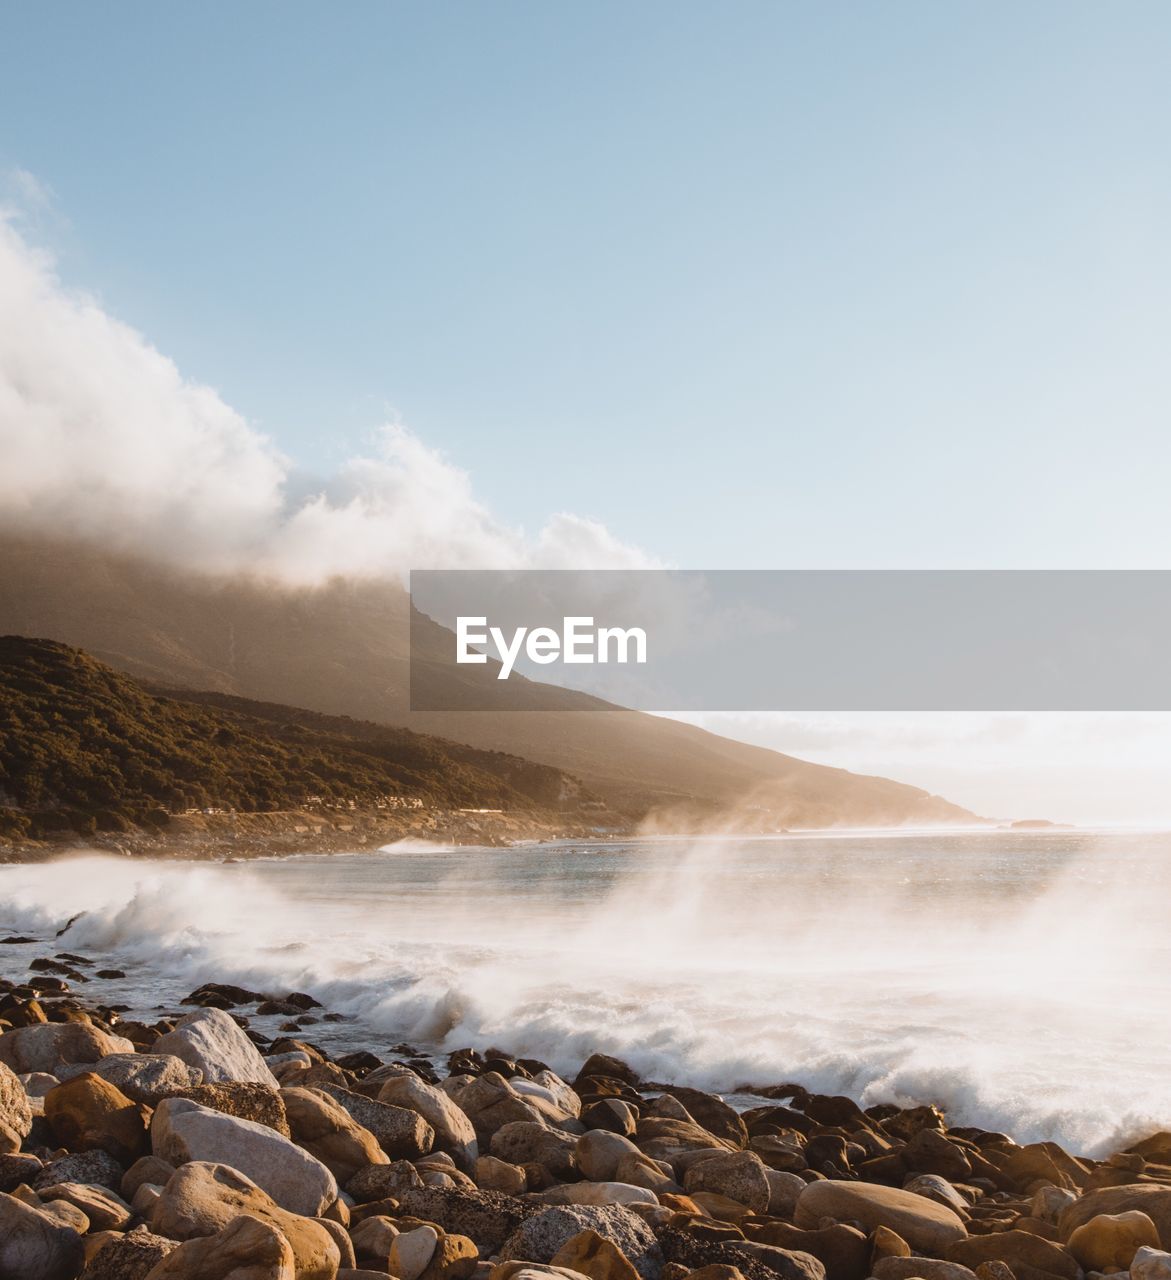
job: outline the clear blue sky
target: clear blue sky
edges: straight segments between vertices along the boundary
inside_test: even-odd
[[[690,566],[1167,564],[1170,452],[1171,8],[1164,3],[554,3],[115,3],[6,6],[0,37],[0,170],[25,169],[52,189],[55,211],[40,228],[61,256],[61,270],[275,437],[306,467],[327,473],[393,408],[414,431],[472,473],[478,494],[504,518],[534,527],[559,508],[594,517],[673,562]]]

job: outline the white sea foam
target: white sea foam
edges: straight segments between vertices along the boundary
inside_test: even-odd
[[[643,1073],[731,1090],[739,1083],[791,1080],[863,1101],[938,1102],[959,1122],[1004,1129],[1020,1139],[1052,1138],[1092,1154],[1171,1122],[1171,1047],[1164,1031],[1171,970],[1165,928],[1171,843],[1167,838],[982,835],[866,839],[535,846],[508,851],[412,849],[223,866],[85,856],[46,865],[0,868],[0,926],[49,937],[76,913],[85,912],[51,948],[81,951],[132,970],[129,1002],[173,1001],[199,982],[218,979],[273,992],[300,988],[360,1021],[347,1034],[375,1046],[403,1037],[444,1049],[495,1044],[572,1070],[596,1048],[628,1057]],[[27,964],[32,949],[5,948],[4,961]]]

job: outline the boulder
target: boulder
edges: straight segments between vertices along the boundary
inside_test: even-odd
[[[523,1168],[499,1159],[493,1155],[477,1157],[473,1172],[473,1177],[478,1189],[498,1191],[511,1195],[522,1195],[526,1189],[526,1176]]]
[[[577,1233],[564,1243],[551,1260],[553,1266],[568,1269],[586,1276],[591,1280],[638,1280],[638,1273],[620,1249],[610,1240],[591,1230]]]
[[[962,1217],[968,1213],[970,1204],[945,1177],[934,1174],[921,1174],[904,1183],[904,1190],[927,1198],[950,1208]]]
[[[88,1071],[111,1083],[132,1101],[154,1105],[163,1098],[201,1083],[203,1073],[175,1056],[163,1054],[115,1053],[88,1064],[75,1064],[62,1068],[60,1078],[63,1082]]]
[[[173,1031],[160,1037],[151,1048],[151,1053],[174,1055],[193,1068],[200,1070],[206,1083],[229,1081],[260,1083],[276,1091],[278,1084],[256,1047],[231,1016],[224,1011],[212,1008],[203,1008],[181,1019]]]
[[[999,1261],[1006,1263],[1018,1274],[1040,1271],[1065,1280],[1079,1280],[1080,1268],[1070,1253],[1059,1245],[1031,1232],[1015,1229],[986,1235],[974,1235],[969,1238],[952,1242],[946,1249],[945,1256],[950,1260],[960,1262],[973,1269],[986,1262]]]
[[[1135,1254],[1129,1268],[1131,1280],[1171,1280],[1171,1253],[1158,1249],[1143,1246]]]
[[[748,1133],[744,1122],[738,1112],[717,1095],[709,1094],[696,1089],[673,1085],[666,1091],[685,1107],[692,1119],[709,1133],[736,1148],[745,1148],[748,1143]]]
[[[635,1143],[625,1136],[606,1130],[591,1130],[577,1138],[575,1149],[575,1164],[584,1176],[594,1181],[609,1181],[615,1179],[620,1162],[627,1157],[645,1158]]]
[[[756,1240],[787,1250],[807,1254],[818,1259],[825,1269],[827,1280],[862,1280],[870,1274],[870,1263],[872,1255],[884,1256],[895,1251],[879,1239],[884,1234],[896,1240],[901,1239],[883,1227],[877,1230],[871,1239],[855,1228],[840,1223],[813,1230],[805,1230],[784,1222],[770,1222],[754,1234]],[[909,1254],[909,1247],[902,1241],[902,1252]]]
[[[478,1267],[479,1257],[477,1246],[469,1237],[455,1234],[445,1234],[440,1237],[430,1260],[419,1280],[469,1280]]]
[[[82,1211],[88,1219],[91,1230],[98,1231],[110,1230],[123,1231],[128,1226],[132,1216],[131,1208],[122,1198],[109,1189],[100,1186],[78,1183],[60,1183],[40,1189],[38,1193],[43,1202],[66,1201]]]
[[[215,1082],[196,1085],[172,1093],[168,1096],[184,1098],[227,1115],[264,1125],[287,1137],[291,1136],[283,1101],[280,1093],[263,1084],[252,1082]]]
[[[488,1274],[488,1280],[590,1280],[581,1273],[566,1268],[549,1265],[537,1265],[522,1261],[513,1261],[495,1264]]]
[[[259,1124],[223,1114],[188,1100],[175,1098],[163,1101],[154,1113],[151,1128],[153,1154],[177,1166],[193,1161],[227,1165],[249,1178],[289,1212],[314,1217],[319,1215],[338,1197],[336,1178],[321,1161],[273,1130]]]
[[[436,1224],[446,1232],[467,1236],[474,1240],[485,1255],[497,1252],[507,1237],[517,1229],[525,1217],[533,1213],[533,1207],[523,1199],[495,1192],[417,1186],[410,1188],[398,1197],[400,1213]]]
[[[51,1090],[44,1098],[44,1114],[56,1141],[72,1151],[103,1150],[119,1161],[129,1162],[144,1154],[147,1148],[146,1112],[142,1104],[133,1102],[112,1084],[92,1073],[87,1072]]]
[[[450,1096],[411,1073],[390,1076],[381,1086],[377,1101],[394,1107],[413,1111],[424,1119],[434,1132],[434,1145],[451,1154],[462,1171],[470,1173],[479,1154],[475,1127],[467,1114]]]
[[[133,1201],[135,1195],[140,1187],[147,1184],[164,1187],[175,1171],[175,1167],[169,1162],[154,1156],[146,1156],[135,1162],[122,1176],[119,1190],[123,1199]]]
[[[939,1254],[951,1244],[968,1236],[962,1220],[950,1209],[907,1191],[879,1185],[835,1180],[822,1180],[808,1184],[799,1197],[795,1212],[796,1225],[807,1228],[818,1227],[826,1217],[841,1222],[859,1222],[867,1232],[883,1225],[896,1232],[914,1248]]]
[[[430,1152],[435,1142],[436,1131],[418,1110],[376,1100],[334,1084],[322,1084],[315,1087],[332,1098],[347,1111],[354,1121],[373,1135],[388,1157],[392,1159],[415,1159]],[[450,1101],[440,1094],[444,1101]]]
[[[930,1128],[922,1128],[914,1135],[900,1153],[907,1168],[916,1173],[933,1174],[951,1180],[963,1181],[971,1176],[972,1168],[967,1153],[937,1130]]]
[[[796,1207],[797,1200],[807,1184],[797,1174],[765,1168],[765,1175],[769,1190],[767,1213],[772,1216],[791,1217]]]
[[[961,1263],[929,1258],[888,1256],[876,1261],[871,1272],[876,1280],[976,1280],[975,1272]]]
[[[154,1232],[179,1242],[214,1235],[244,1213],[273,1224],[293,1247],[296,1280],[334,1280],[340,1261],[340,1251],[329,1230],[320,1222],[286,1211],[252,1181],[231,1167],[194,1161],[176,1170],[150,1211],[149,1223]]]
[[[549,1208],[523,1221],[501,1246],[499,1254],[501,1261],[519,1260],[549,1263],[568,1241],[585,1230],[591,1230],[616,1246],[630,1262],[643,1280],[659,1280],[663,1262],[662,1251],[652,1231],[638,1215],[620,1206],[560,1206]]]
[[[83,1274],[84,1280],[143,1280],[159,1262],[178,1247],[177,1243],[152,1233],[143,1226],[128,1233],[111,1235],[90,1257]]]
[[[1089,1191],[1060,1213],[1057,1225],[1063,1239],[1068,1239],[1074,1230],[1100,1214],[1115,1214],[1137,1210],[1146,1213],[1154,1223],[1163,1249],[1171,1249],[1171,1186],[1148,1183],[1135,1183]]]
[[[12,1192],[22,1184],[31,1184],[43,1167],[39,1158],[33,1153],[11,1153],[9,1154],[0,1154],[0,1192]]]
[[[1149,1216],[1140,1210],[1130,1210],[1115,1214],[1099,1214],[1076,1228],[1070,1234],[1067,1243],[1068,1250],[1086,1271],[1127,1271],[1138,1248],[1147,1247],[1158,1248],[1160,1244],[1157,1228]]]
[[[135,1051],[130,1041],[108,1035],[85,1023],[44,1023],[8,1031],[0,1037],[0,1062],[17,1074],[43,1072],[60,1078],[61,1071],[71,1064],[92,1063],[109,1054]]]
[[[74,1280],[83,1265],[84,1251],[80,1234],[43,1210],[6,1194],[0,1194],[0,1276],[23,1280]]]
[[[19,1152],[24,1140],[31,1131],[33,1118],[28,1093],[18,1076],[7,1066],[0,1062],[0,1154],[10,1154]]]
[[[373,1135],[354,1121],[348,1111],[327,1094],[314,1090],[291,1088],[281,1092],[293,1140],[327,1167],[338,1181],[344,1184],[365,1167],[376,1164],[389,1164],[389,1159]]]
[[[346,1192],[357,1204],[366,1204],[388,1199],[401,1199],[406,1192],[424,1185],[422,1175],[409,1161],[396,1161],[379,1165],[370,1165],[359,1171],[346,1185]]]
[[[600,1182],[585,1181],[555,1186],[539,1194],[535,1197],[543,1204],[577,1205],[640,1204],[658,1204],[658,1197],[654,1192],[642,1186],[618,1182]]]
[[[295,1280],[296,1273],[294,1253],[289,1241],[273,1223],[244,1214],[238,1217],[216,1234],[187,1241],[169,1253],[148,1273],[146,1280]]]
[[[411,1230],[398,1233],[390,1245],[386,1269],[399,1280],[419,1280],[430,1263],[441,1238],[435,1228],[426,1223]]]
[[[576,1176],[575,1150],[578,1140],[574,1136],[533,1121],[515,1121],[504,1125],[495,1132],[490,1141],[490,1151],[496,1157],[518,1165],[540,1164],[557,1178],[566,1179]]]
[[[749,1151],[738,1151],[725,1154],[715,1153],[691,1165],[684,1176],[683,1185],[688,1193],[709,1192],[734,1200],[757,1214],[767,1213],[771,1190],[765,1167],[759,1156]]]
[[[516,1121],[544,1122],[540,1109],[532,1100],[524,1098],[499,1072],[490,1071],[457,1086],[450,1080],[444,1083],[456,1090],[455,1099],[459,1108],[471,1122],[477,1143],[487,1144],[495,1132],[506,1124]],[[384,1091],[380,1096],[381,1100],[394,1101]]]
[[[61,1183],[77,1183],[98,1185],[120,1194],[123,1175],[123,1166],[105,1151],[96,1150],[88,1152],[61,1155],[47,1162],[36,1174],[31,1184],[38,1193],[44,1188]]]

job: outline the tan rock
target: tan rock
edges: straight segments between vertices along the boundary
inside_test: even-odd
[[[478,1157],[475,1163],[473,1176],[476,1184],[480,1189],[497,1191],[512,1195],[522,1195],[526,1189],[526,1178],[524,1168],[490,1155]]]
[[[218,1009],[202,1008],[180,1020],[173,1031],[162,1036],[152,1046],[152,1053],[173,1055],[202,1072],[204,1084],[225,1081],[251,1082],[263,1084],[274,1090],[278,1088],[277,1081],[253,1043],[228,1013]]]
[[[725,1153],[714,1153],[689,1167],[683,1180],[685,1190],[694,1197],[697,1192],[713,1193],[738,1202],[755,1213],[762,1214],[767,1212],[771,1194],[771,1189],[764,1164],[756,1153],[749,1150]]]
[[[1163,1250],[1171,1249],[1171,1186],[1148,1183],[1136,1183],[1085,1192],[1080,1198],[1060,1213],[1057,1226],[1062,1238],[1068,1239],[1074,1230],[1100,1214],[1117,1214],[1138,1209],[1147,1214],[1155,1224]]]
[[[242,1214],[248,1214],[273,1224],[292,1246],[297,1280],[333,1280],[340,1263],[339,1248],[324,1223],[286,1211],[252,1181],[234,1169],[221,1164],[194,1162],[181,1166],[170,1179],[150,1213],[149,1223],[156,1233],[180,1241],[214,1235]]]
[[[81,1268],[84,1257],[81,1235],[35,1205],[27,1204],[11,1195],[0,1194],[0,1276],[16,1278],[35,1277],[39,1280],[73,1280]]]
[[[419,1280],[430,1264],[439,1245],[440,1233],[432,1226],[424,1224],[400,1233],[392,1243],[389,1252],[387,1271],[400,1280]]]
[[[51,1090],[45,1097],[45,1116],[57,1142],[72,1151],[104,1150],[120,1161],[132,1161],[147,1152],[146,1111],[142,1104],[134,1103],[112,1084],[92,1073],[86,1073]]]
[[[93,1231],[125,1230],[132,1217],[131,1207],[117,1195],[105,1188],[89,1184],[73,1183],[61,1183],[40,1189],[38,1193],[43,1202],[64,1201],[73,1205],[85,1214]]]
[[[0,1038],[0,1062],[18,1074],[41,1072],[56,1076],[64,1065],[76,1063],[92,1063],[111,1053],[132,1052],[135,1046],[120,1038],[110,1036],[87,1024],[81,1023],[45,1023],[5,1032]]]
[[[343,1185],[367,1165],[391,1163],[374,1135],[354,1121],[349,1112],[330,1096],[320,1091],[289,1087],[281,1092],[293,1140],[325,1165]]]
[[[984,1262],[1002,1260],[1015,1271],[1029,1269],[1045,1272],[1065,1280],[1079,1280],[1080,1270],[1076,1261],[1068,1251],[1057,1244],[1030,1232],[1016,1229],[975,1236],[954,1242],[946,1249],[945,1257],[973,1268]]]
[[[476,1130],[471,1119],[457,1102],[441,1090],[428,1084],[414,1073],[391,1075],[381,1086],[377,1101],[412,1111],[421,1116],[433,1128],[435,1147],[449,1152],[463,1171],[471,1172],[479,1152]]]
[[[843,1223],[858,1222],[869,1232],[883,1225],[896,1232],[913,1248],[938,1253],[954,1242],[966,1238],[967,1230],[962,1220],[948,1208],[904,1190],[879,1185],[833,1180],[823,1180],[808,1184],[799,1197],[794,1217],[797,1225],[808,1228],[820,1226],[825,1217]]]
[[[1131,1210],[1116,1214],[1101,1214],[1073,1230],[1067,1243],[1068,1250],[1086,1271],[1128,1270],[1135,1254],[1140,1247],[1160,1247],[1159,1235],[1154,1223],[1147,1214],[1139,1210]]]
[[[128,1233],[108,1232],[88,1237],[86,1243],[87,1263],[83,1280],[141,1280],[160,1262],[178,1247],[177,1243],[152,1233],[145,1228],[138,1228]]]
[[[479,1263],[479,1251],[474,1241],[467,1236],[452,1234],[442,1234],[428,1263],[418,1280],[470,1280]]]
[[[616,1245],[592,1230],[585,1230],[573,1236],[557,1251],[552,1260],[552,1265],[581,1273],[593,1280],[639,1280],[638,1272]]]
[[[8,1066],[0,1062],[0,1154],[9,1154],[19,1152],[32,1127],[32,1111],[26,1090],[20,1079]]]
[[[155,1266],[147,1275],[146,1280],[295,1280],[296,1273],[292,1247],[280,1231],[269,1222],[242,1214],[215,1235],[191,1240],[180,1245]]]

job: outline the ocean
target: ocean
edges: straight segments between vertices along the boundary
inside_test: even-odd
[[[128,976],[77,988],[80,996],[131,1007],[124,1016],[154,1020],[202,981],[230,982],[272,993],[306,991],[347,1020],[306,1026],[301,1035],[332,1049],[367,1047],[385,1057],[404,1040],[435,1056],[470,1045],[539,1058],[571,1074],[593,1050],[625,1057],[646,1077],[728,1092],[790,1081],[871,1104],[935,1102],[957,1123],[1002,1130],[1021,1141],[1055,1139],[1071,1150],[1097,1156],[1171,1123],[1171,841],[1168,832],[890,832],[740,838],[567,841],[488,850],[405,843],[374,852],[217,863],[136,860],[82,852],[48,864],[0,867],[0,932],[34,935],[37,945],[0,945],[0,974],[17,979],[34,956],[75,951]],[[282,1020],[254,1020],[270,1036]]]

